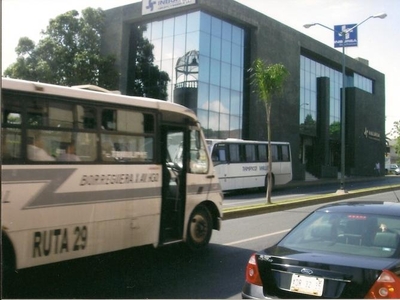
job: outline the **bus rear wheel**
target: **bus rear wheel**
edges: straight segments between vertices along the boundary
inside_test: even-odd
[[[197,250],[207,246],[211,238],[212,230],[213,226],[212,225],[212,220],[211,215],[208,209],[203,205],[198,205],[192,213],[188,223],[187,236],[187,244],[191,250]]]

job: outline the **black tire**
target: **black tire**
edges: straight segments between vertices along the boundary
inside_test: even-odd
[[[18,284],[18,278],[16,270],[15,259],[14,252],[10,242],[4,235],[2,232],[2,251],[1,255],[2,273],[2,285],[3,283],[2,296],[5,298],[16,298],[12,293],[16,291],[16,287]]]
[[[207,208],[203,205],[199,205],[199,206],[195,208],[191,215],[188,223],[186,243],[191,250],[198,250],[208,245],[211,238],[212,230],[213,227],[211,214]]]

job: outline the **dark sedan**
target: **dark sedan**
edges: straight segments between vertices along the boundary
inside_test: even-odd
[[[242,292],[242,298],[385,298],[400,298],[400,249],[399,245],[400,225],[400,203],[378,202],[349,202],[324,206],[314,211],[289,232],[282,240],[275,245],[251,256],[246,269],[246,279]]]

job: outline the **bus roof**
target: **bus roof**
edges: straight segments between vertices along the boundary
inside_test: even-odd
[[[87,89],[88,85],[83,85],[84,89],[77,87],[69,87],[37,82],[16,79],[2,78],[2,89],[21,91],[41,94],[54,95],[72,98],[89,100],[109,103],[121,105],[136,106],[138,107],[149,108],[157,110],[178,113],[197,121],[197,118],[194,112],[190,109],[181,105],[166,101],[142,97],[118,95],[114,92],[109,92],[106,90],[101,88],[93,89]]]
[[[213,143],[211,144],[222,143],[234,143],[253,144],[266,144],[269,142],[267,141],[263,141],[247,140],[232,138],[229,138],[225,139],[206,139],[206,141]],[[289,144],[289,142],[275,141],[271,141],[272,144]]]

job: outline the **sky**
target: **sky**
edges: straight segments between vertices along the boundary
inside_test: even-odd
[[[393,128],[393,122],[400,120],[400,100],[397,93],[400,77],[400,0],[235,0],[238,2],[264,14],[333,48],[333,32],[321,26],[314,26],[308,29],[302,26],[308,23],[320,23],[330,28],[336,25],[360,23],[369,17],[381,13],[387,13],[386,19],[370,19],[358,27],[358,47],[346,47],[346,54],[352,58],[360,57],[369,60],[369,66],[384,74],[386,82],[386,134]],[[74,9],[78,11],[88,7],[108,9],[140,1],[136,0],[70,0],[64,1],[58,0],[2,0],[2,73],[10,65],[16,61],[15,48],[20,37],[27,37],[36,42],[41,39],[41,31],[46,29],[50,19],[68,11]],[[336,49],[342,52],[342,47]]]

